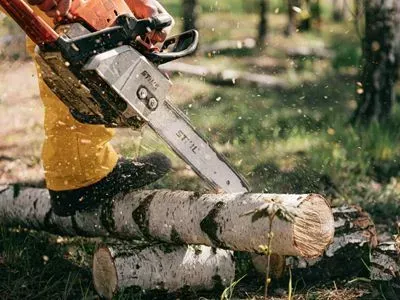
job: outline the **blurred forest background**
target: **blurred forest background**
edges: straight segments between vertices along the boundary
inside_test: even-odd
[[[359,204],[370,213],[385,235],[398,233],[400,210],[400,120],[398,75],[400,58],[400,5],[397,1],[325,0],[161,0],[176,21],[174,33],[193,28],[200,30],[201,43],[197,54],[168,67],[174,85],[171,91],[171,100],[184,111],[196,126],[232,163],[248,180],[255,192],[280,193],[322,193],[335,204]],[[43,172],[40,165],[40,149],[43,138],[42,111],[32,60],[24,53],[24,35],[10,19],[0,15],[0,184],[22,182],[39,186],[43,184]],[[94,293],[85,269],[96,242],[79,239],[62,240],[42,233],[20,233],[1,229],[0,248],[0,295],[1,299],[93,298]],[[138,132],[122,129],[113,142],[121,154],[132,157],[160,149],[174,159],[174,170],[165,178],[150,187],[207,191],[199,179],[148,129]],[[306,299],[328,299],[323,291],[314,291],[314,296]],[[121,293],[120,299],[130,299],[133,295]],[[337,299],[346,299],[344,294],[338,294]]]

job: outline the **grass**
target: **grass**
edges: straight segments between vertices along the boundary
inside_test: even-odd
[[[355,104],[355,91],[360,53],[360,41],[351,22],[336,24],[325,22],[321,29],[287,38],[282,35],[286,23],[285,8],[282,1],[273,0],[271,4],[271,11],[280,11],[270,15],[271,31],[268,48],[255,59],[254,52],[226,53],[212,57],[199,56],[185,60],[191,63],[206,65],[221,69],[227,67],[240,70],[255,70],[280,77],[289,83],[289,88],[284,90],[273,90],[236,86],[232,87],[211,85],[199,79],[180,77],[173,78],[174,85],[171,95],[196,126],[233,164],[250,182],[255,192],[288,193],[322,193],[336,204],[359,203],[373,215],[376,221],[391,225],[400,213],[398,202],[400,195],[400,121],[400,108],[396,106],[392,121],[384,125],[374,124],[367,128],[355,128],[347,123]],[[89,272],[90,257],[98,241],[86,239],[65,239],[59,242],[57,237],[44,233],[19,230],[0,230],[0,299],[96,299]],[[199,25],[203,44],[222,39],[241,39],[255,36],[256,29],[255,1],[235,1],[220,1],[209,0],[201,2]],[[151,187],[158,188],[186,189],[203,191],[207,190],[192,173],[186,171],[183,163],[148,129],[141,134],[133,134],[134,143],[127,134],[116,142],[116,146],[123,155],[133,156],[160,149],[173,158],[174,171],[165,178]],[[284,50],[295,45],[325,47],[331,49],[335,55],[332,60],[303,59],[287,59]],[[296,291],[293,299],[350,299],[361,292],[354,288],[332,289],[312,289],[308,291]],[[176,0],[165,0],[165,5],[174,16],[180,15],[180,2]],[[115,299],[139,299],[144,296],[123,290]],[[324,9],[323,16],[327,15],[330,10]],[[177,17],[178,26],[182,21]]]

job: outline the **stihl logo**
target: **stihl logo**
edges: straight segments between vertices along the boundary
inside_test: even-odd
[[[189,147],[191,151],[195,154],[197,154],[197,152],[198,148],[190,138],[181,130],[179,130],[176,134],[176,135],[178,138],[179,139],[186,144],[189,143]]]
[[[148,72],[144,70],[141,74],[155,90],[157,90],[159,86],[159,85]]]

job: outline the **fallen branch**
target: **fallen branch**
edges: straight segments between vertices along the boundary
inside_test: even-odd
[[[41,230],[51,231],[60,234],[90,236],[110,236],[122,239],[147,239],[179,244],[200,244],[233,250],[252,252],[258,252],[260,245],[266,245],[268,240],[268,232],[272,231],[275,235],[271,247],[277,254],[310,257],[319,256],[331,241],[334,233],[334,224],[331,209],[324,198],[316,194],[300,195],[255,194],[212,194],[200,196],[193,192],[160,190],[150,191],[136,191],[123,195],[117,195],[108,203],[91,212],[77,213],[71,217],[59,217],[52,213],[48,191],[41,189],[27,188],[19,191],[14,187],[5,187],[0,193],[0,226],[21,226]],[[276,215],[270,228],[269,221],[272,215]],[[289,221],[289,215],[294,218]]]
[[[209,291],[230,285],[235,276],[235,264],[230,251],[203,246],[190,246],[158,245],[147,247],[135,247],[129,244],[103,246],[95,252],[93,262],[93,279],[95,288],[99,295],[110,300],[119,290],[130,287],[136,287],[149,293],[156,291],[180,293],[189,287],[191,291]]]
[[[310,47],[305,46],[301,47],[289,48],[286,51],[287,56],[294,59],[298,59],[310,57],[320,59],[329,59],[333,57],[333,52],[325,48],[321,47]]]
[[[235,85],[250,86],[262,88],[271,88],[284,89],[289,87],[288,82],[277,77],[265,74],[257,74],[226,69],[221,71],[214,70],[203,66],[192,65],[180,62],[172,62],[160,66],[161,70],[170,74],[174,74],[190,76],[201,77],[208,82],[221,85]]]
[[[215,54],[228,51],[244,49],[254,49],[256,46],[256,42],[255,40],[251,38],[246,38],[248,39],[240,40],[223,40],[215,42],[211,44],[207,44],[200,47],[200,48],[197,53],[206,54]]]

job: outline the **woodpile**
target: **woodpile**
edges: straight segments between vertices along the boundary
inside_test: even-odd
[[[247,193],[239,194],[219,194],[199,195],[193,192],[160,190],[148,191],[135,191],[124,195],[120,194],[93,211],[81,212],[69,217],[59,217],[52,212],[48,191],[43,189],[6,186],[0,188],[0,225],[11,227],[20,226],[64,235],[96,237],[111,237],[115,240],[125,240],[127,242],[102,246],[94,253],[93,274],[96,289],[103,297],[110,298],[119,290],[128,287],[137,287],[148,290],[178,291],[188,285],[195,290],[206,290],[228,285],[235,277],[235,264],[232,258],[232,250],[237,250],[255,253],[260,251],[260,245],[269,244],[269,233],[273,232],[275,237],[271,242],[271,249],[280,255],[303,256],[311,259],[320,256],[332,240],[334,232],[334,222],[331,209],[324,198],[316,194],[298,195],[256,194]],[[136,241],[144,241],[149,244],[145,247],[137,245]]]
[[[62,235],[97,237],[109,237],[114,242],[99,247],[94,255],[93,266],[93,276],[96,289],[100,295],[109,299],[120,290],[128,287],[169,292],[178,292],[190,286],[191,290],[211,290],[229,285],[235,278],[235,262],[232,257],[232,250],[251,253],[255,269],[262,273],[267,269],[266,264],[268,257],[259,255],[260,246],[270,245],[273,254],[270,259],[272,263],[271,273],[286,280],[289,267],[293,276],[305,283],[320,281],[369,277],[372,282],[389,286],[391,291],[400,291],[400,238],[391,242],[378,243],[375,227],[369,215],[358,206],[344,206],[331,209],[325,199],[315,194],[300,195],[274,194],[219,194],[199,195],[193,192],[164,190],[138,191],[118,195],[93,211],[77,213],[70,217],[59,217],[52,212],[48,191],[44,189],[6,186],[0,188],[0,226],[23,227],[38,230],[43,230]]]

